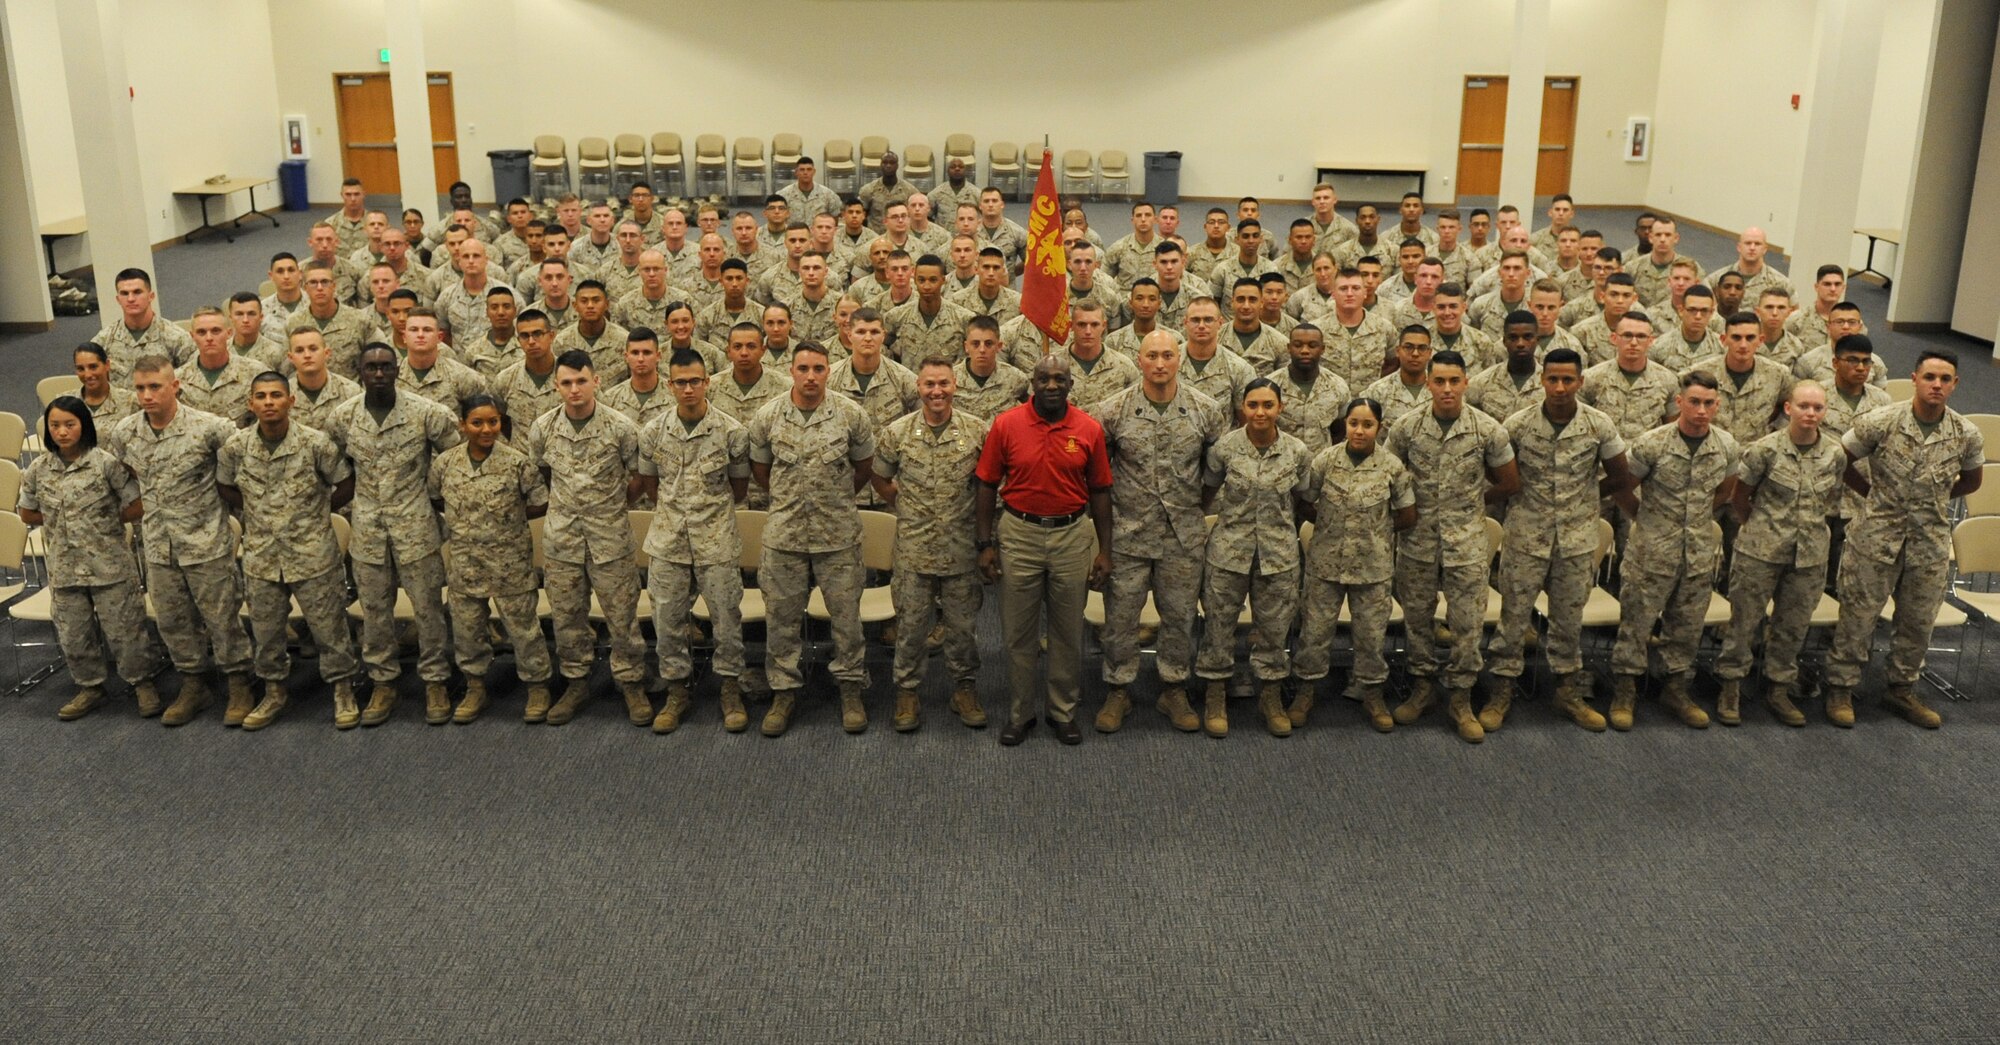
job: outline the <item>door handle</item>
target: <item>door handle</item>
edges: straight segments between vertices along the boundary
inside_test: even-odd
[[[1567,146],[1563,144],[1540,144],[1540,151],[1547,152],[1555,152],[1566,151]]]
[[[1500,143],[1480,143],[1462,142],[1460,146],[1461,150],[1474,151],[1501,151],[1504,146]]]
[[[347,148],[358,149],[393,150],[398,146],[393,142],[349,142]]]
[[[432,143],[433,148],[455,148],[456,144],[455,141],[439,141]]]

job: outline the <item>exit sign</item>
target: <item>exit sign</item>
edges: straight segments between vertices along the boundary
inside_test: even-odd
[[[391,60],[391,50],[385,47],[380,49],[378,55],[380,64],[390,64]]]

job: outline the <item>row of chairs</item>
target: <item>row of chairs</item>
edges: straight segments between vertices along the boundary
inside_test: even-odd
[[[806,151],[798,134],[777,134],[767,144],[760,138],[739,137],[731,144],[720,134],[702,134],[695,138],[692,166],[679,133],[659,131],[648,139],[631,132],[611,138],[587,137],[578,140],[573,184],[566,140],[553,134],[536,137],[530,163],[530,193],[543,200],[574,190],[583,198],[624,198],[635,184],[644,180],[668,197],[717,195],[739,198],[762,196],[792,179],[794,167]],[[865,181],[879,175],[882,156],[890,150],[889,138],[869,135],[856,144],[844,138],[824,141],[817,164],[822,182],[836,191],[853,192]],[[1095,195],[1130,187],[1131,167],[1126,153],[1111,149],[1093,156],[1088,150],[1072,149],[1063,152],[1058,170],[1064,193]],[[902,176],[921,188],[932,188],[951,160],[963,160],[970,180],[978,182],[979,168],[974,138],[966,134],[948,135],[941,156],[927,143],[909,143],[900,154]],[[1016,197],[1040,175],[1041,150],[1001,140],[988,146],[987,182]]]

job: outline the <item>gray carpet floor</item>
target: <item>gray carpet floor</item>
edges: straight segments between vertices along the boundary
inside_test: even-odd
[[[1015,750],[951,721],[935,664],[920,733],[887,729],[887,650],[871,644],[873,728],[844,736],[823,684],[788,737],[723,734],[705,681],[694,720],[669,738],[631,727],[609,691],[563,729],[524,726],[507,668],[494,713],[470,727],[424,727],[414,678],[389,725],[338,734],[307,661],[294,674],[302,699],[258,735],[223,729],[216,709],[178,731],[136,718],[126,700],[73,725],[55,721],[66,677],[0,703],[9,802],[0,805],[0,1039],[39,1040],[1304,1041],[1991,1041],[1999,1015],[1994,757],[2000,714],[1980,682],[2000,657],[1969,655],[1958,674],[1980,699],[1945,705],[1946,728],[1924,733],[1865,702],[1857,730],[1785,729],[1753,707],[1739,729],[1685,730],[1648,702],[1632,734],[1587,735],[1532,701],[1481,748],[1464,746],[1437,717],[1381,737],[1328,688],[1311,727],[1284,741],[1265,736],[1244,700],[1227,741],[1177,734],[1143,702],[1127,731],[1065,749],[1042,729]],[[253,280],[263,256],[303,231],[287,227],[161,254],[163,290],[178,304]],[[991,602],[981,619],[987,707],[1004,707],[1004,669]],[[0,658],[7,679],[51,657],[46,631],[23,628]],[[58,341],[0,339],[24,378],[52,372]],[[33,389],[8,381],[9,409]]]

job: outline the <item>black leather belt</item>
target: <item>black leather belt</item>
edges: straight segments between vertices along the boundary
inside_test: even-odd
[[[1081,511],[1065,515],[1055,516],[1036,515],[1020,511],[1009,506],[1006,509],[1008,513],[1032,525],[1050,529],[1068,526],[1082,518],[1085,513]]]

